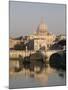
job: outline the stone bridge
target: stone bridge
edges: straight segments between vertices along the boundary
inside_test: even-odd
[[[49,50],[45,52],[43,51],[40,52],[43,54],[43,58],[45,55],[47,57],[47,61],[48,61],[51,55],[55,53],[57,53],[61,51],[64,51],[62,50]]]
[[[20,54],[23,58],[27,56],[30,56],[30,54],[34,54],[36,52],[34,51],[18,51],[12,50],[11,52],[10,50],[9,57],[12,58],[19,58],[19,56]],[[51,55],[60,51],[64,51],[62,50],[50,50],[46,51],[40,51],[43,57],[43,60],[46,55],[47,59],[48,61]]]
[[[28,52],[24,51],[17,51],[13,50],[12,51],[11,50],[9,54],[10,60],[11,58],[14,60],[11,60],[10,61],[10,67],[16,67],[14,66],[19,67],[20,67],[20,65],[19,60],[15,60],[13,58],[19,58],[19,55],[23,56],[21,57],[29,56],[31,54],[35,53],[35,51],[26,51]],[[44,52],[46,51],[40,51],[42,55],[43,59],[44,61],[45,59],[45,55],[47,57],[46,61],[49,61],[49,59],[51,55],[60,51],[63,51],[61,50],[47,50],[49,51]],[[12,64],[11,65],[11,63],[12,63]]]

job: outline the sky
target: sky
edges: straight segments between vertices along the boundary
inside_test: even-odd
[[[66,5],[64,4],[56,4],[40,3],[31,2],[15,1],[9,1],[9,35],[12,37],[17,37],[22,36],[29,35],[36,31],[38,27],[38,26],[40,23],[42,16],[43,18],[45,23],[47,24],[48,28],[48,32],[51,32],[56,35],[63,34],[65,34],[66,28]]]

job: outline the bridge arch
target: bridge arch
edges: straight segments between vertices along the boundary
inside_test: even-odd
[[[58,69],[66,69],[66,54],[63,50],[63,52],[58,52],[51,55],[49,61],[50,66],[55,68]]]
[[[50,50],[46,52],[45,53],[46,58],[47,56],[47,61],[49,61],[50,57],[54,54],[60,52],[62,50]]]

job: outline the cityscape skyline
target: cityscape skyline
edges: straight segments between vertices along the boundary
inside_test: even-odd
[[[9,87],[10,89],[23,88],[43,87],[58,86],[62,86],[66,85],[66,16],[66,5],[64,4],[55,4],[39,3],[33,2],[35,3],[28,2],[10,1],[9,4]]]
[[[9,26],[10,31],[9,32],[10,36],[15,37],[28,35],[34,33],[36,30],[37,32],[37,29],[40,23],[41,19],[42,16],[44,20],[44,21],[47,25],[48,27],[48,31],[53,33],[54,34],[65,34],[66,29],[65,26],[66,28],[65,14],[66,12],[65,11],[66,7],[65,4],[53,4],[41,3],[37,3],[33,2],[35,3],[27,2],[26,4],[26,2],[10,1],[9,4],[10,4],[9,13],[10,18],[8,19],[10,19],[9,22],[10,25]]]

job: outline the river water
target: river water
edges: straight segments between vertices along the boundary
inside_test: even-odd
[[[66,72],[63,70],[58,70],[54,68],[51,68],[49,64],[47,64],[47,66],[42,65],[42,68],[38,66],[33,68],[35,69],[32,71],[28,68],[24,68],[24,66],[20,72],[11,72],[10,70],[9,81],[9,88],[14,88],[12,89],[17,88],[21,88],[36,87],[44,87],[48,86],[46,87],[51,86],[62,86],[66,84]],[[11,65],[12,62],[10,62],[10,66],[12,66],[12,63]]]

